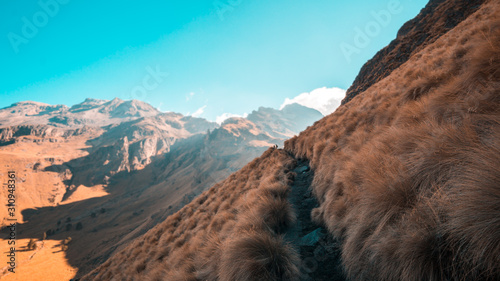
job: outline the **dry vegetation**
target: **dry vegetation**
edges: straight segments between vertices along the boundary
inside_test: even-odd
[[[66,191],[66,187],[64,182],[65,178],[61,176],[61,173],[43,171],[46,167],[59,164],[72,159],[86,155],[85,148],[89,147],[85,144],[86,138],[80,137],[73,137],[70,143],[65,141],[61,138],[59,142],[54,143],[48,142],[33,142],[40,138],[28,136],[23,140],[25,141],[6,146],[0,146],[0,163],[2,170],[0,173],[0,178],[5,181],[7,174],[6,172],[11,170],[16,172],[18,179],[16,197],[18,222],[21,223],[23,218],[21,212],[26,209],[53,206],[60,204]],[[7,217],[7,208],[0,208],[0,226],[8,225]],[[92,189],[85,195],[80,196],[86,198],[102,195],[102,193],[96,192]],[[0,191],[0,198],[7,198],[7,189],[2,188]]]
[[[351,280],[500,280],[500,94],[500,5],[492,0],[451,31],[413,56],[390,75],[296,137],[286,142],[285,151],[271,149],[236,173],[212,188],[111,258],[84,278],[84,280],[291,280],[297,279],[300,260],[294,247],[286,243],[283,235],[296,219],[287,198],[295,160],[287,153],[310,161],[314,170],[313,191],[321,205],[311,213],[315,221],[326,226],[330,233],[341,241],[343,267]]]
[[[64,252],[60,250],[60,245],[63,241],[53,240],[35,241],[36,248],[30,251],[27,246],[29,239],[19,239],[17,242],[17,248],[16,269],[15,273],[8,272],[8,264],[2,264],[0,271],[0,281],[14,281],[27,280],[34,281],[57,280],[69,280],[75,277],[78,269],[69,265]],[[0,249],[2,253],[7,253],[10,246],[4,240],[0,245]]]
[[[269,148],[264,154],[224,181],[218,184],[160,224],[92,272],[83,279],[101,280],[120,279],[131,280],[197,280],[255,280],[256,275],[261,280],[293,280],[298,272],[298,260],[296,252],[284,240],[281,236],[288,227],[294,223],[295,217],[287,199],[289,182],[293,174],[289,172],[295,161],[285,152]]]
[[[316,221],[325,225],[332,234],[342,239],[342,257],[346,271],[353,280],[500,280],[500,141],[500,26],[498,4],[492,1],[453,30],[419,53],[392,74],[332,114],[287,143],[285,147],[299,158],[309,158],[315,171],[314,191],[321,204],[312,214]]]

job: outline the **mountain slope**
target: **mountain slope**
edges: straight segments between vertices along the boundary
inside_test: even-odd
[[[500,86],[500,3],[489,0],[453,29],[411,56],[406,62],[333,113],[285,143],[285,150],[270,150],[220,184],[214,186],[181,210],[116,254],[84,278],[88,280],[138,279],[153,280],[306,280],[328,265],[321,262],[335,256],[335,249],[340,250],[334,267],[341,265],[349,280],[499,280],[500,232],[500,166],[500,101],[498,93]],[[309,173],[312,193],[318,201],[318,207],[310,212],[318,230],[297,235],[308,223],[300,213],[306,206],[297,206],[297,195],[292,189],[300,188],[294,173]],[[309,160],[311,166],[298,166],[299,161]],[[450,7],[456,1],[448,0],[441,4]],[[329,240],[324,238],[322,227],[327,228]]]
[[[252,229],[253,221],[259,222],[261,218],[248,212],[253,204],[260,204],[265,212],[267,208],[266,204],[272,204],[273,196],[286,196],[287,190],[288,172],[293,164],[293,159],[283,151],[269,149],[263,156],[253,161],[238,172],[209,190],[132,244],[120,252],[87,277],[96,280],[108,280],[122,276],[152,280],[160,280],[164,278],[171,280],[192,280],[194,270],[200,270],[199,279],[212,280],[217,279],[217,262],[225,263],[230,267],[235,255],[242,254],[243,249],[237,246],[247,242],[251,248],[270,243],[280,252],[293,254],[293,252],[282,239],[274,237],[274,230],[270,229],[268,235],[258,233],[262,228]],[[291,262],[288,267],[282,267],[281,272],[291,279],[298,269]],[[228,248],[228,256],[223,257],[219,246],[223,243],[234,248],[232,254]],[[240,274],[227,272],[227,278],[233,280],[244,280]],[[266,275],[264,271],[261,280],[275,280],[276,276]],[[261,192],[261,188],[267,188],[267,193]],[[291,261],[297,258],[290,256]],[[262,182],[254,180],[262,178]],[[122,267],[123,263],[130,266]],[[263,229],[267,226],[262,224]]]
[[[320,201],[320,207],[313,211],[312,216],[317,222],[325,225],[334,236],[342,240],[342,260],[349,277],[356,280],[497,280],[500,276],[498,257],[500,253],[500,227],[498,205],[500,201],[499,185],[500,181],[500,148],[497,140],[500,135],[500,102],[499,98],[500,40],[499,3],[491,0],[454,29],[415,55],[406,63],[333,114],[286,144],[286,148],[297,156],[309,159],[316,171],[313,183],[314,192]]]
[[[406,62],[412,55],[417,53],[428,45],[431,44],[477,10],[486,0],[463,0],[453,1],[431,0],[421,12],[413,19],[404,24],[399,30],[396,38],[386,47],[381,50],[361,68],[360,72],[351,86],[347,91],[342,104],[346,103],[359,94],[365,91],[372,85],[386,77],[394,70]]]
[[[229,119],[219,127],[214,122],[170,112],[161,114],[149,106],[136,101],[104,100],[88,99],[82,103],[62,110],[51,110],[60,107],[28,102],[22,102],[0,111],[0,116],[7,116],[0,130],[0,160],[5,166],[18,172],[20,182],[18,196],[19,237],[27,239],[42,237],[45,232],[48,240],[60,241],[69,236],[73,238],[71,245],[65,254],[71,267],[78,268],[78,276],[85,274],[134,239],[142,235],[217,182],[223,180],[275,144],[283,145],[285,137],[274,134],[282,128],[271,129],[243,118]],[[271,109],[258,109],[273,112],[276,123],[287,124],[287,134],[294,135],[321,117],[316,111],[297,105],[297,112],[288,112]],[[6,209],[1,209],[2,225],[8,224],[5,213]],[[30,115],[23,114],[27,106],[31,108]],[[74,121],[56,123],[54,119]],[[293,119],[300,115],[295,124]]]

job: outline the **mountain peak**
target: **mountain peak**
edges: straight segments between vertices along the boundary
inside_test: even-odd
[[[145,102],[137,100],[131,100],[125,101],[119,98],[115,98],[111,100],[87,98],[82,102],[69,107],[65,105],[52,105],[44,103],[31,101],[23,101],[15,103],[10,106],[0,110],[0,126],[14,126],[26,124],[49,125],[59,127],[69,127],[89,125],[96,125],[100,126],[112,124],[144,117],[152,117],[162,113],[152,106]]]
[[[102,104],[108,102],[107,100],[99,99],[89,98],[87,98],[84,100],[85,101],[79,104]]]
[[[312,114],[318,115],[319,113],[322,117],[324,115],[319,111],[315,109],[308,107],[297,103],[293,103],[285,106],[281,109],[281,111],[286,112],[291,112],[296,111],[305,112],[307,111],[311,113]]]
[[[324,116],[318,111],[299,104],[294,103],[286,106],[281,110],[274,109],[272,108],[262,107],[248,115],[247,119],[256,124],[261,128],[270,133],[274,137],[285,139],[293,136],[298,132],[300,132],[310,125],[322,118]]]
[[[22,102],[18,102],[11,105],[10,107],[17,106],[23,106],[27,105],[36,106],[50,106],[50,105],[45,103],[33,101],[20,101]]]

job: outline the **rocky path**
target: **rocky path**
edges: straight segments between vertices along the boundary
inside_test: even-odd
[[[289,198],[297,216],[297,222],[294,227],[289,230],[286,235],[287,240],[294,245],[300,254],[301,262],[300,270],[301,272],[300,280],[327,280],[342,281],[346,280],[345,276],[342,270],[340,251],[338,242],[330,235],[324,227],[318,225],[311,221],[311,210],[319,205],[310,188],[313,177],[313,172],[309,167],[308,161],[300,160],[294,171],[297,174],[291,187]]]

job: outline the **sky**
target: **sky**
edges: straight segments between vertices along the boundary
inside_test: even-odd
[[[398,29],[407,21],[417,15],[427,2],[422,0],[215,0],[144,0],[138,1],[116,0],[99,1],[93,0],[0,0],[0,109],[17,102],[28,100],[52,104],[75,105],[88,98],[111,100],[116,97],[124,100],[137,99],[147,102],[161,110],[202,117],[214,121],[225,116],[243,116],[262,106],[279,108],[293,100],[326,113],[332,112],[325,104],[336,104],[342,91],[349,87],[364,63],[396,37]]]

